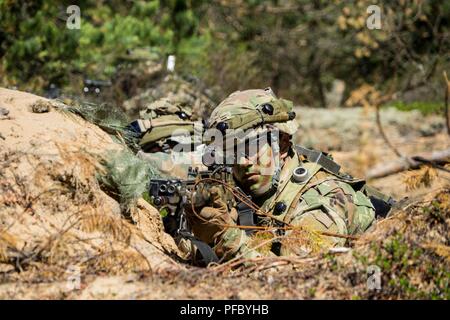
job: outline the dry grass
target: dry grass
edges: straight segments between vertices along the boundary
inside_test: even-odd
[[[418,170],[410,171],[404,174],[403,184],[405,185],[406,191],[410,191],[418,189],[421,187],[430,187],[435,180],[438,176],[437,170],[430,166],[424,166]]]
[[[0,221],[4,227],[0,233],[0,264],[9,265],[24,278],[55,280],[67,278],[67,269],[79,265],[82,271],[90,274],[104,273],[115,274],[147,271],[151,270],[150,258],[138,248],[144,240],[139,230],[121,215],[120,205],[105,195],[100,188],[96,179],[96,173],[100,170],[98,157],[63,144],[57,144],[61,157],[56,161],[46,161],[32,153],[19,156],[9,154],[8,159],[0,169]],[[34,170],[32,175],[22,175],[17,169],[24,160],[33,164]],[[6,274],[6,281],[15,279],[18,275]]]

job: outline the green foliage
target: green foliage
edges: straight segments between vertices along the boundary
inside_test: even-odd
[[[211,87],[226,86],[227,92],[241,88],[270,86],[281,95],[295,100],[304,105],[322,106],[326,104],[325,95],[336,78],[346,81],[345,99],[353,90],[366,83],[374,85],[382,91],[394,88],[403,91],[423,81],[425,86],[435,72],[448,66],[446,55],[450,49],[449,24],[449,6],[438,0],[426,1],[373,2],[368,0],[336,1],[248,1],[234,2],[217,2],[207,10],[206,19],[202,19],[199,29],[200,36],[206,36],[208,41],[203,41],[204,55],[190,55],[183,50],[184,61],[189,60],[183,67],[184,71],[193,73],[206,81]],[[382,30],[369,30],[366,25],[367,6],[378,3],[382,10]],[[234,78],[229,74],[240,74],[242,70],[249,70],[250,74]],[[423,98],[437,97],[435,90],[428,90],[428,96]],[[433,77],[434,82],[442,80]],[[243,58],[236,62],[237,57]]]
[[[440,102],[431,102],[417,101],[410,103],[405,103],[401,101],[398,101],[389,106],[392,106],[401,111],[405,111],[418,110],[424,115],[435,114],[439,114],[443,112],[444,106],[443,102],[439,103]]]
[[[119,151],[108,151],[104,158],[106,159],[103,164],[105,170],[97,177],[103,188],[119,201],[125,208],[129,208],[137,198],[141,197],[150,202],[150,200],[147,190],[148,184],[151,178],[160,177],[159,171],[151,164],[137,157],[131,149],[137,145],[137,137],[132,134],[127,128],[129,120],[124,112],[120,109],[107,104],[97,104],[86,102],[73,102],[70,106],[63,104],[58,110],[72,114],[76,114],[82,117],[86,120],[100,127],[111,135],[116,142],[123,145],[123,149]]]
[[[169,3],[160,0],[127,2],[117,1],[100,2],[89,0],[77,2],[81,12],[81,28],[77,30],[66,29],[66,8],[73,3],[66,1],[17,1],[0,0],[0,47],[1,67],[7,74],[7,78],[2,79],[2,85],[20,85],[32,90],[39,91],[52,83],[63,85],[69,83],[71,75],[82,74],[86,77],[98,79],[108,79],[113,77],[119,66],[122,58],[129,50],[146,47],[161,55],[174,52],[178,39],[191,35],[195,29],[197,21],[190,4],[179,5],[180,1]]]
[[[2,0],[0,4],[0,40],[0,55],[2,59],[3,69],[7,72],[13,83],[19,83],[32,80],[32,87],[40,87],[44,81],[42,75],[47,75],[49,83],[65,77],[72,67],[64,61],[71,61],[76,58],[78,34],[69,30],[64,27],[64,22],[58,19],[60,6],[57,1],[30,1],[22,2]]]
[[[82,24],[80,31],[80,37],[79,41],[80,47],[80,56],[78,62],[77,67],[89,76],[99,78],[109,78],[113,76],[116,70],[118,63],[118,58],[125,55],[127,50],[131,50],[141,47],[155,47],[160,53],[172,51],[172,46],[173,32],[169,29],[165,30],[163,26],[157,24],[157,20],[147,16],[146,15],[159,7],[154,5],[151,9],[145,9],[146,7],[136,10],[131,10],[131,12],[136,12],[136,15],[117,14],[113,7],[102,7],[102,14],[96,17],[95,24],[88,20]],[[95,14],[96,10],[92,9],[88,12]],[[140,2],[136,2],[138,7]]]
[[[74,78],[82,76],[99,79],[114,79],[128,51],[148,47],[161,63],[166,55],[175,53],[177,57],[177,69],[181,74],[197,77],[213,90],[218,99],[237,89],[271,86],[278,94],[294,100],[303,105],[326,106],[326,95],[337,78],[346,82],[344,99],[365,83],[374,86],[381,92],[394,90],[402,92],[421,85],[428,88],[421,100],[436,101],[437,93],[441,94],[441,71],[449,67],[448,53],[450,49],[450,4],[440,0],[421,1],[417,0],[401,1],[342,0],[326,1],[293,0],[279,1],[248,0],[242,1],[203,1],[173,0],[101,1],[85,0],[77,2],[81,10],[81,30],[66,29],[67,9],[71,1],[24,1],[0,0],[0,71],[7,75],[1,79],[1,85],[15,85],[38,92],[52,83],[59,85],[76,86]],[[367,6],[378,3],[382,10],[382,30],[369,30],[366,25]],[[418,108],[424,112],[435,107],[419,104],[403,105],[399,102],[398,108]]]
[[[178,47],[179,63],[179,67],[184,75],[194,75],[208,84],[216,95],[216,100],[224,99],[230,92],[240,89],[246,89],[253,86],[252,80],[256,78],[258,68],[255,64],[255,55],[249,51],[245,44],[238,44],[234,47],[231,47],[225,43],[216,41],[211,34],[207,33],[196,37],[192,37],[181,41]]]

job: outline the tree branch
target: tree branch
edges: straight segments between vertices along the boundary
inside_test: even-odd
[[[375,179],[380,178],[404,171],[411,169],[416,169],[420,167],[424,163],[430,164],[439,169],[444,168],[438,165],[440,164],[444,164],[448,162],[450,158],[450,149],[439,151],[435,151],[431,153],[423,154],[410,157],[406,158],[397,159],[393,161],[381,164],[369,170],[366,175],[366,179]],[[445,168],[442,170],[447,171]]]

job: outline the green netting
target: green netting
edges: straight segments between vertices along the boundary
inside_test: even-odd
[[[100,182],[110,190],[117,190],[121,204],[128,204],[140,197],[147,191],[148,184],[151,178],[155,178],[160,176],[160,173],[150,164],[136,157],[133,153],[128,150],[124,150],[115,152],[108,156],[105,163],[106,173],[99,177]]]
[[[129,130],[128,127],[130,120],[123,110],[117,107],[105,103],[97,104],[90,102],[80,101],[76,101],[70,105],[65,105],[64,110],[74,113],[82,117],[86,120],[97,125],[110,134],[121,137],[126,144],[131,150],[136,151],[139,149],[139,137],[134,132]]]
[[[131,131],[127,129],[129,123],[129,119],[123,111],[116,107],[105,104],[96,104],[88,102],[80,102],[78,101],[69,106],[64,104],[61,110],[70,112],[79,115],[88,121],[100,127],[111,135],[114,141],[123,145],[123,150],[114,152],[109,152],[104,156],[105,160],[103,164],[106,170],[103,174],[98,176],[99,181],[107,192],[111,193],[119,200],[122,205],[129,206],[136,199],[143,196],[146,191],[150,179],[161,176],[159,172],[154,165],[139,158],[134,154],[138,147],[138,137]]]

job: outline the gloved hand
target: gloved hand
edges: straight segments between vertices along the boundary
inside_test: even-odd
[[[238,215],[236,209],[232,208],[229,210],[225,200],[225,196],[223,191],[219,186],[214,186],[209,189],[209,198],[208,205],[195,213],[189,211],[188,218],[194,235],[201,240],[209,244],[216,244],[220,239],[221,234],[231,225],[236,225]]]

